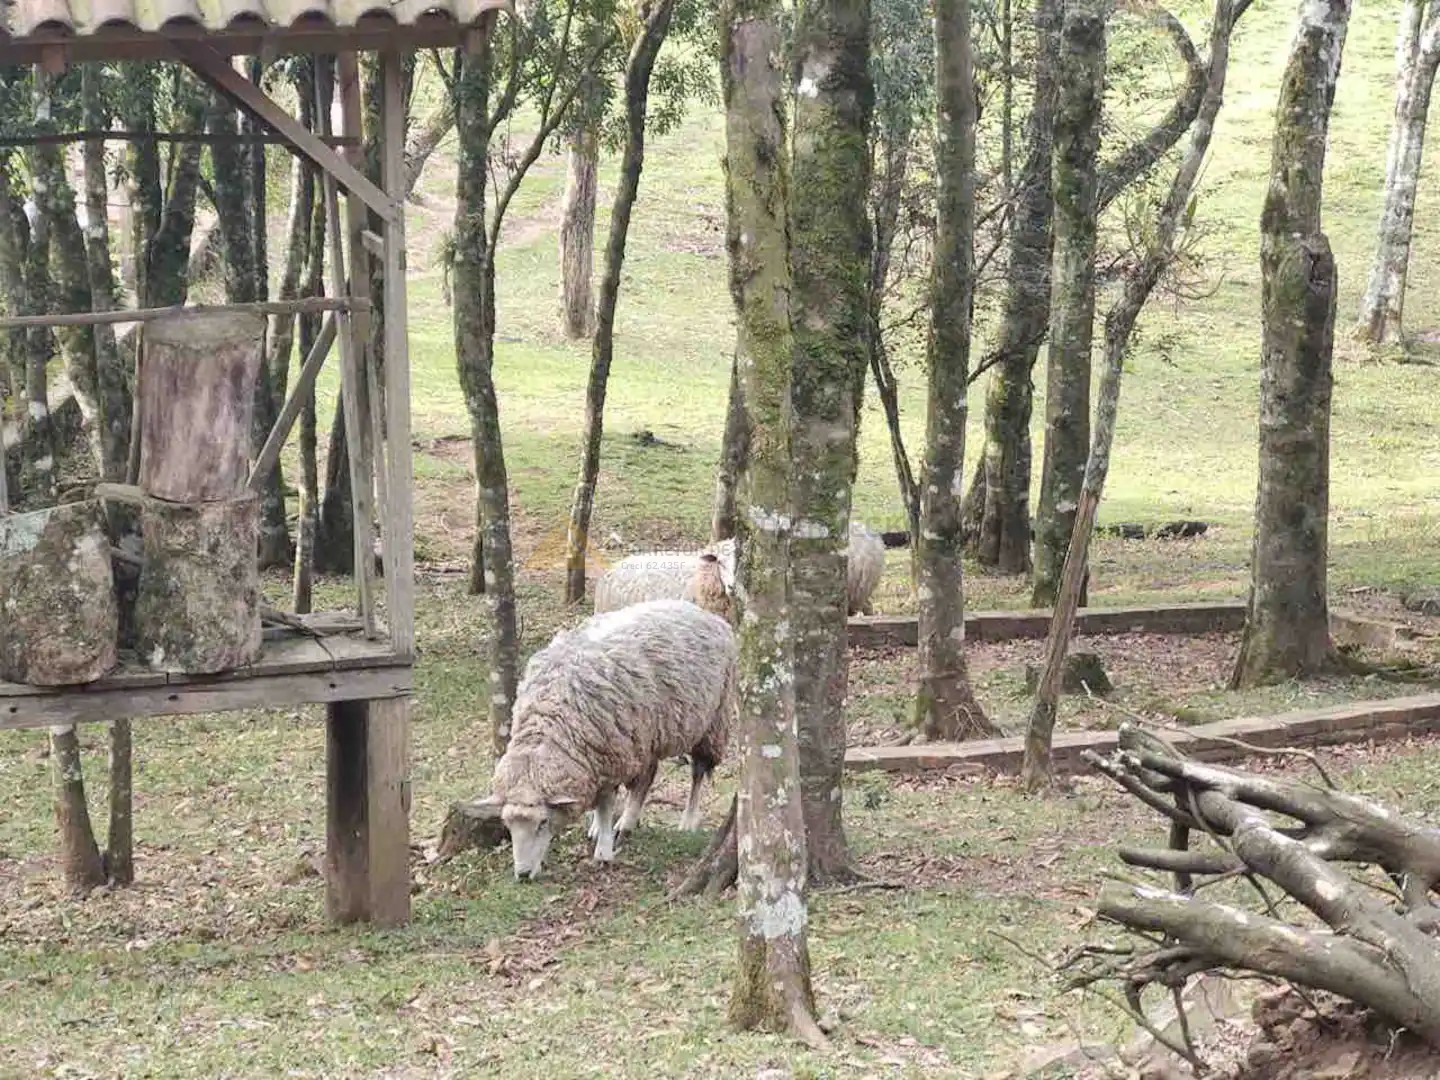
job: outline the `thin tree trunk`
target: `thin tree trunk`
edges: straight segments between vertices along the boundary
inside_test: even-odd
[[[980,563],[1010,574],[1027,573],[1031,567],[1030,485],[1033,454],[1030,431],[1033,391],[1032,374],[1050,318],[1050,265],[1054,200],[1050,173],[1058,91],[1056,76],[1062,3],[1058,0],[1036,0],[1033,16],[1037,41],[1034,97],[1027,129],[1025,157],[1017,183],[1015,217],[1010,231],[1007,282],[997,351],[1000,357],[991,376],[986,397],[981,516],[971,551]]]
[[[316,187],[314,170],[298,158],[293,165],[286,259],[279,284],[278,299],[289,300],[299,296],[305,271],[310,264],[309,246],[315,218]],[[295,339],[297,316],[280,316],[273,321],[263,383],[266,391],[263,402],[257,390],[255,434],[262,445],[283,406]],[[289,565],[294,557],[288,523],[282,470],[278,462],[264,481],[261,491],[260,562],[262,569]],[[300,121],[308,128],[313,125],[313,94],[303,92],[298,95]],[[296,80],[306,90],[308,81],[308,70]]]
[[[931,292],[931,315],[925,461],[922,472],[920,529],[911,536],[919,600],[918,635],[920,673],[915,716],[916,726],[928,740],[971,738],[995,733],[975,697],[965,658],[964,631],[962,492],[974,283],[974,257],[976,107],[971,49],[971,24],[969,0],[937,0],[935,11],[937,204]]]
[[[592,281],[599,150],[598,134],[589,124],[578,127],[570,136],[567,157],[567,178],[561,205],[561,219],[559,233],[559,251],[561,274],[561,330],[567,338],[578,339],[589,337],[595,327]],[[627,88],[627,112],[630,107]]]
[[[127,718],[119,718],[112,722],[110,734],[108,811],[109,815],[107,846],[104,863],[110,881],[119,885],[132,884],[134,880],[133,839],[132,738],[131,721]]]
[[[800,791],[794,689],[794,640],[788,628],[791,609],[790,526],[790,445],[792,349],[784,103],[787,96],[781,69],[783,46],[778,7],[772,0],[726,0],[721,13],[722,81],[726,114],[727,243],[730,257],[730,286],[738,317],[737,353],[751,447],[741,486],[739,523],[741,621],[738,741],[741,775],[737,809],[738,892],[741,929],[739,966],[730,1003],[730,1019],[738,1028],[786,1031],[818,1047],[826,1043],[816,1021],[807,939],[806,840]]]
[[[727,400],[726,419],[717,474],[715,497],[712,515],[711,538],[716,542],[734,537],[738,529],[736,507],[738,486],[744,470],[748,449],[748,433],[738,365],[738,353],[732,359],[730,383]]]
[[[313,585],[320,490],[317,458],[318,430],[315,392],[312,387],[301,407],[299,442],[301,483],[297,523],[298,532],[293,593],[296,614],[308,613],[313,607]],[[326,244],[326,213],[323,199],[314,198],[313,202],[302,296],[323,295],[324,267]],[[308,355],[319,333],[321,321],[317,314],[300,317],[298,342],[301,355]]]
[[[794,700],[799,738],[799,764],[809,881],[821,884],[855,878],[843,825],[843,775],[847,733],[844,708],[848,678],[847,627],[847,555],[859,401],[869,357],[871,242],[867,203],[870,188],[869,130],[874,92],[869,72],[870,0],[805,0],[798,6],[794,60],[795,103],[791,197],[791,316],[794,340],[791,452],[795,527],[790,540],[792,591],[789,622],[794,639]]]
[[[1440,58],[1440,3],[1408,0],[1402,14],[1396,52],[1396,85],[1394,114],[1387,156],[1384,200],[1377,247],[1361,309],[1357,336],[1375,344],[1398,340],[1403,335],[1403,311],[1415,209],[1430,100]]]
[[[1211,142],[1228,72],[1229,45],[1235,19],[1231,0],[1217,0],[1213,16],[1206,90],[1188,147],[1158,218],[1154,238],[1136,269],[1127,278],[1123,295],[1106,315],[1105,363],[1096,408],[1096,421],[1077,513],[1061,576],[1061,585],[1051,622],[1043,666],[1027,730],[1022,779],[1031,792],[1048,787],[1052,778],[1051,747],[1065,660],[1082,591],[1084,572],[1097,511],[1104,491],[1114,439],[1124,365],[1133,331],[1142,309],[1176,253],[1176,243],[1194,193],[1195,185]]]
[[[455,109],[452,97],[448,93],[428,117],[414,128],[405,148],[405,191],[407,199],[412,196],[428,161],[443,140],[455,126]]]
[[[79,743],[74,726],[52,728],[50,733],[51,753],[56,775],[55,813],[60,838],[62,865],[67,886],[76,891],[88,891],[104,884],[106,880],[105,868],[95,839],[86,801]]]
[[[148,222],[150,203],[158,199],[163,207],[154,230],[145,234],[143,245],[138,250],[144,253],[144,290],[141,307],[168,306],[185,303],[188,292],[188,272],[190,249],[201,177],[201,144],[188,143],[177,146],[171,166],[169,183],[162,196],[142,191],[141,200],[146,210],[140,219]],[[206,112],[206,94],[197,88],[187,87],[181,91],[187,95],[182,105],[181,130],[203,131]]]
[[[1350,0],[1305,0],[1277,105],[1270,185],[1261,218],[1262,344],[1259,475],[1249,608],[1233,683],[1247,686],[1320,672],[1330,665],[1326,564],[1328,545],[1329,433],[1337,276],[1335,260],[1320,221],[1326,137],[1350,12]]]
[[[869,365],[886,418],[898,484],[911,535],[918,533],[920,496],[901,427],[898,387],[882,332],[882,319],[891,266],[891,249],[894,242],[910,160],[911,127],[907,123],[881,135],[877,147],[880,175],[873,185],[875,191],[871,216],[873,221],[868,291],[869,323],[866,339],[869,347]]]
[[[489,111],[493,56],[488,42],[478,52],[462,57],[457,75],[457,130],[459,141],[459,174],[455,228],[454,313],[457,365],[471,420],[477,484],[477,546],[483,545],[483,564],[477,559],[474,573],[482,573],[491,617],[490,722],[493,746],[498,756],[508,743],[513,702],[518,681],[518,638],[509,519],[508,482],[493,375],[495,320],[495,274],[486,217],[486,182],[491,126]]]
[[[1056,600],[1065,552],[1073,531],[1089,446],[1091,356],[1095,302],[1095,259],[1098,206],[1098,158],[1106,56],[1105,12],[1098,0],[1073,0],[1067,7],[1061,33],[1059,105],[1056,113],[1053,175],[1055,216],[1050,339],[1047,376],[1045,449],[1035,534],[1033,606],[1050,607]]]
[[[25,360],[24,383],[26,409],[20,485],[11,495],[11,503],[40,508],[54,503],[57,447],[48,396],[48,369],[52,338],[45,328],[35,328],[19,332]],[[18,287],[21,295],[12,298],[24,315],[43,314],[48,306],[48,239],[42,218],[37,217],[37,229],[30,228],[21,200],[7,182],[3,186],[5,220],[0,222],[0,260],[7,268],[7,289]]]
[[[675,0],[657,0],[647,15],[645,27],[630,51],[625,74],[626,116],[626,140],[610,226],[604,273],[594,327],[591,367],[587,391],[580,475],[573,495],[567,540],[566,603],[579,603],[584,597],[586,585],[586,554],[600,461],[604,403],[613,354],[615,318],[631,215],[638,193],[645,152],[645,130],[650,79],[658,52],[667,34]],[[585,336],[570,319],[577,313],[572,304],[571,264],[580,257],[578,251],[566,248],[566,232],[581,227],[567,198],[562,229],[563,313],[569,337]],[[593,152],[599,143],[592,131],[571,146],[571,179],[579,184],[576,156]],[[595,153],[590,157],[590,231],[593,235]],[[589,259],[585,260],[585,316],[590,310],[588,295]],[[578,233],[570,238],[571,245],[579,242]]]

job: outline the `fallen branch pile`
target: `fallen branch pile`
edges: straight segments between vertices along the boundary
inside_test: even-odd
[[[1086,752],[1085,760],[1170,822],[1170,841],[1167,848],[1118,848],[1119,857],[1127,866],[1169,874],[1171,888],[1133,882],[1103,893],[1098,915],[1135,933],[1138,942],[1082,949],[1068,960],[1075,987],[1118,983],[1136,1020],[1147,1026],[1140,995],[1152,986],[1177,994],[1191,978],[1205,972],[1251,976],[1331,992],[1356,1002],[1440,1048],[1440,912],[1433,890],[1440,881],[1440,827],[1329,785],[1251,774],[1192,761],[1153,735],[1127,724],[1112,757]],[[1223,901],[1204,891],[1225,882]],[[1190,1046],[1170,1047],[1193,1060]]]

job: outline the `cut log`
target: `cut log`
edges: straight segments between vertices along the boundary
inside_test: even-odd
[[[155,321],[146,326],[140,372],[140,487],[149,495],[174,502],[189,503],[230,499],[242,493],[248,480],[254,387],[262,357],[266,322],[263,316],[244,311],[189,312]]]
[[[43,686],[80,684],[96,680],[112,669],[117,661],[118,614],[113,589],[110,549],[99,502],[88,501],[0,519],[0,680]]]
[[[172,673],[201,674],[231,670],[252,663],[260,652],[262,640],[258,560],[259,499],[252,493],[236,499],[186,506],[148,498],[141,508],[144,559],[135,614],[137,652],[152,669]]]
[[[494,849],[509,841],[508,831],[501,818],[499,807],[482,800],[470,802],[457,802],[452,804],[443,823],[437,850],[438,857],[445,861],[473,848],[482,851]]]

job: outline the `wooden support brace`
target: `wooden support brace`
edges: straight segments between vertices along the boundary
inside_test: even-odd
[[[410,779],[409,744],[410,698],[402,697],[386,700],[341,701],[327,708],[327,912],[332,920],[343,923],[369,921],[386,927],[407,923],[410,911],[409,842]]]
[[[385,254],[385,241],[381,236],[367,229],[360,232],[362,243],[369,254],[378,259],[383,259]]]
[[[413,473],[411,434],[406,247],[403,202],[397,202],[402,211],[386,227],[384,251],[384,288],[386,379],[386,442],[389,483],[383,519],[387,600],[392,646],[397,654],[408,656],[414,652]],[[383,129],[383,182],[386,190],[399,197],[404,190],[404,118],[401,93],[401,64],[393,52],[380,55],[384,92]]]
[[[236,304],[198,305],[180,305],[152,308],[0,317],[0,330],[42,327],[143,323],[186,314],[203,314],[215,312],[249,313],[263,315],[285,315],[308,314],[359,309],[362,305],[348,298],[314,297],[288,301],[272,301]],[[368,312],[368,300],[362,304]]]
[[[246,487],[257,492],[264,483],[264,479],[275,465],[296,419],[299,415],[337,336],[336,318],[332,315],[326,318],[306,358],[288,398],[251,470]]]
[[[295,149],[363,202],[386,222],[393,220],[397,213],[394,202],[354,166],[328,145],[322,137],[306,128],[286,112],[272,99],[233,68],[218,51],[202,43],[176,40],[173,44],[177,56],[204,81],[251,116],[271,127]]]

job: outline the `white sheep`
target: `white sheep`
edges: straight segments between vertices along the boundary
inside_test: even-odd
[[[592,617],[572,631],[561,633],[529,660],[517,693],[510,743],[495,769],[493,793],[485,802],[498,808],[510,835],[516,879],[538,876],[553,835],[582,811],[594,808],[595,860],[605,862],[614,858],[616,834],[633,830],[660,763],[666,758],[689,755],[693,782],[680,827],[692,830],[700,825],[700,787],[723,757],[736,705],[737,645],[728,622],[686,601],[661,599]],[[623,785],[628,795],[618,825],[613,817],[616,789]]]
[[[692,587],[700,555],[708,552],[717,555],[722,579],[727,589],[733,590],[735,578],[736,549],[734,540],[729,538],[697,553],[674,551],[645,553],[628,556],[607,569],[597,581],[594,598],[594,610],[597,614],[619,610],[632,604],[661,599],[694,599],[689,593]]]
[[[722,580],[727,590],[734,591],[736,572],[736,546],[733,538],[722,541],[698,552],[658,552],[628,556],[607,569],[596,584],[594,602],[595,613],[619,610],[633,604],[660,599],[694,599],[693,589],[698,561],[703,554],[712,553],[718,558]],[[851,522],[847,552],[847,614],[870,613],[870,600],[884,572],[885,548],[881,538],[859,522]]]

